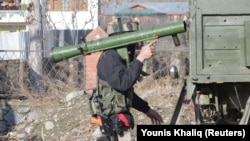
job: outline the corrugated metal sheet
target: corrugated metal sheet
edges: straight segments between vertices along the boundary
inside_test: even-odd
[[[27,51],[28,36],[27,32],[0,32],[0,60],[6,60],[21,59],[25,59],[27,54],[25,51],[26,49]]]
[[[109,6],[101,8],[101,14],[108,15],[115,15],[113,14],[120,15],[143,15],[160,14],[164,13],[165,14],[180,14],[187,13],[189,10],[189,3],[187,2],[149,2],[146,2],[142,3],[123,3],[116,4],[114,3],[109,5]],[[132,8],[135,6],[138,5],[143,7],[146,9],[139,11]]]

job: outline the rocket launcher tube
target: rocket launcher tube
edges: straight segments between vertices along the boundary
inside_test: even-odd
[[[182,33],[186,31],[186,25],[184,21],[179,21],[181,22],[177,22],[159,26],[156,26],[152,28],[146,29],[130,32],[126,32],[122,34],[119,34],[115,35],[105,38],[91,41],[77,45],[73,45],[60,47],[56,47],[52,49],[51,56],[54,62],[58,62],[85,53],[91,53],[105,50],[115,48],[126,46],[130,44],[133,44],[141,41],[150,40],[157,38],[158,38],[171,35],[175,35],[179,33]]]

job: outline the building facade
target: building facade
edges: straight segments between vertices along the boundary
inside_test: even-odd
[[[59,30],[70,29],[74,30],[81,29],[85,30],[90,29],[95,29],[98,25],[98,0],[47,0],[45,1],[40,1],[41,9],[41,16],[44,22],[44,26],[42,26],[48,30]],[[29,11],[32,6],[32,1],[26,0],[0,0],[0,31],[19,31],[28,30],[29,19]]]

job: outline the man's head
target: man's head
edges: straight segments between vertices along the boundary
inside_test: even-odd
[[[131,18],[127,17],[117,17],[119,18],[114,18],[109,24],[108,22],[107,31],[108,36],[112,36],[117,34],[121,34],[126,32],[130,32],[139,30],[139,23]],[[131,44],[127,46],[129,58],[131,62],[134,59],[135,55],[135,51],[138,47],[138,43],[134,43],[136,44]]]

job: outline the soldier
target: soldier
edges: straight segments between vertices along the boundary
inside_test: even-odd
[[[97,65],[98,85],[98,91],[102,96],[102,103],[100,104],[101,112],[101,116],[103,124],[102,128],[109,139],[109,140],[120,141],[132,141],[132,135],[130,130],[134,128],[134,120],[132,115],[130,112],[130,107],[134,108],[139,111],[144,113],[151,119],[152,123],[157,125],[161,124],[163,120],[159,113],[155,110],[150,107],[148,103],[137,95],[133,90],[133,86],[137,81],[140,77],[142,70],[143,62],[148,59],[152,57],[155,53],[155,48],[154,46],[157,41],[157,39],[142,47],[141,48],[139,54],[135,58],[135,49],[138,44],[132,44],[126,47],[128,51],[129,59],[129,65],[127,64],[125,59],[120,55],[116,49],[105,50],[100,57]],[[110,23],[107,29],[109,36],[125,32],[133,31],[138,29],[138,23],[126,18],[117,19],[117,20]]]

